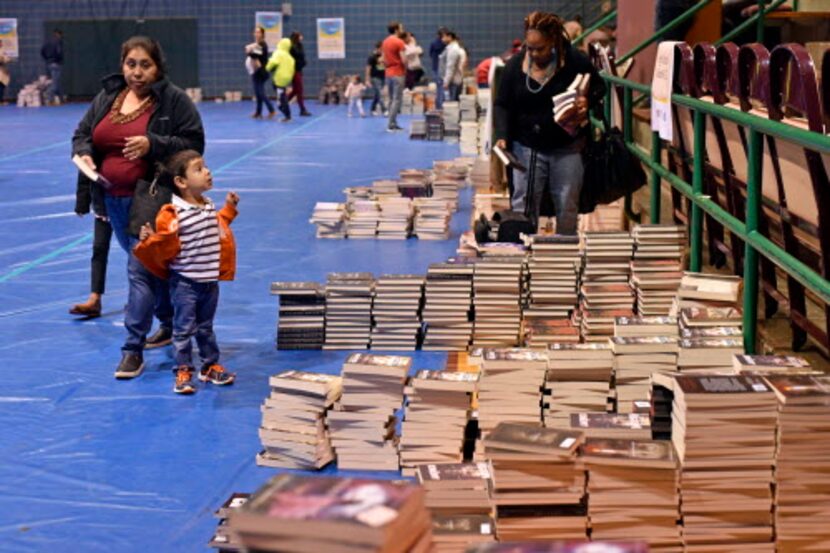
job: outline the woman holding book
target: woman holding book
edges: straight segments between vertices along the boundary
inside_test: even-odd
[[[103,86],[75,131],[72,141],[72,153],[101,177],[93,183],[82,172],[78,178],[76,213],[81,215],[89,212],[90,198],[99,198],[118,243],[129,255],[127,271],[129,292],[124,321],[128,336],[122,348],[122,359],[116,370],[116,378],[134,378],[144,369],[143,348],[170,344],[172,334],[172,310],[167,283],[152,275],[134,256],[132,249],[138,241],[137,230],[147,221],[131,220],[131,209],[136,188],[140,180],[153,181],[156,164],[184,149],[204,150],[204,132],[200,116],[193,103],[183,91],[167,80],[162,49],[156,41],[146,37],[136,36],[127,40],[121,47],[121,73],[104,78]],[[161,323],[159,330],[148,339],[154,311]],[[100,295],[90,308],[100,314]]]
[[[587,134],[588,110],[598,105],[604,93],[604,84],[585,54],[571,47],[561,19],[554,14],[536,11],[525,18],[525,48],[506,63],[494,107],[495,145],[503,150],[511,150],[517,162],[513,175],[512,210],[526,212],[535,225],[538,218],[544,190],[549,189],[554,206],[558,234],[575,234],[577,229],[578,205],[583,175],[582,151]],[[584,85],[582,91],[568,90],[575,83]]]

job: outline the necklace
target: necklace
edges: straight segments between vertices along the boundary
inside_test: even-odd
[[[153,106],[155,102],[153,97],[149,96],[143,100],[135,110],[127,114],[122,114],[120,111],[129,90],[125,88],[118,96],[112,105],[109,116],[112,123],[117,124],[125,124],[135,120]]]
[[[526,87],[529,92],[533,94],[539,94],[552,77],[555,69],[555,64],[551,62],[545,70],[545,76],[540,82],[539,88],[534,89],[531,83],[532,62],[528,61],[526,76]]]

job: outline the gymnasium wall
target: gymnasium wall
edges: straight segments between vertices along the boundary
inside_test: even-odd
[[[298,0],[291,2],[293,15],[284,19],[284,34],[297,30],[304,34],[308,66],[304,72],[307,96],[315,96],[327,72],[362,72],[367,57],[374,43],[386,36],[386,23],[397,18],[416,34],[426,53],[438,26],[444,25],[456,30],[471,53],[471,64],[476,64],[485,57],[503,52],[513,38],[521,37],[523,16],[535,9],[548,9],[568,18],[583,13],[583,21],[592,22],[599,10],[599,0],[559,0],[544,2],[524,0],[409,0]],[[19,21],[21,59],[10,66],[12,82],[6,96],[11,98],[21,86],[45,71],[39,53],[44,37],[44,22],[52,20],[98,18],[196,17],[198,21],[198,76],[205,95],[212,96],[234,89],[250,95],[250,83],[244,68],[243,45],[250,43],[255,11],[280,11],[281,1],[223,0],[46,0],[33,2],[26,0],[0,0],[0,17],[16,17]],[[316,17],[345,17],[346,60],[317,60],[316,33]],[[88,56],[119,56],[118,51],[106,52],[90,52]],[[429,66],[428,56],[424,56],[424,66]]]

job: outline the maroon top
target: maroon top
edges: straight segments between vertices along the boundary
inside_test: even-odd
[[[138,180],[146,176],[148,169],[148,161],[144,158],[129,160],[125,158],[122,151],[127,137],[136,136],[145,136],[150,118],[152,113],[152,109],[148,109],[133,121],[119,124],[112,122],[108,113],[93,130],[93,143],[96,150],[102,154],[102,160],[98,169],[101,174],[114,185],[106,192],[110,195],[120,197],[128,197],[133,195]]]

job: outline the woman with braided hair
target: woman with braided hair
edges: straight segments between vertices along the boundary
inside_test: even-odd
[[[519,54],[512,57],[505,66],[495,102],[494,116],[496,145],[503,149],[510,149],[527,171],[513,170],[512,210],[525,212],[536,225],[544,191],[548,188],[555,208],[557,234],[575,234],[577,229],[578,205],[583,175],[582,150],[586,141],[588,126],[583,126],[574,136],[553,120],[553,96],[564,92],[579,74],[589,73],[590,77],[588,93],[584,96],[578,96],[575,105],[575,128],[587,121],[588,111],[600,102],[605,90],[603,82],[585,54],[572,47],[564,29],[562,20],[556,14],[535,11],[525,19],[525,46]]]

